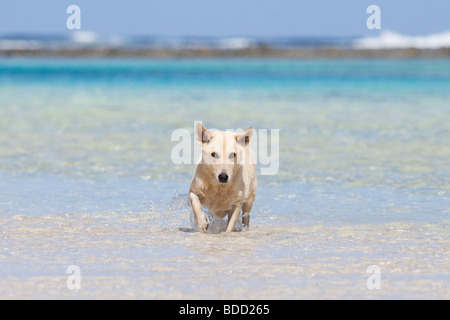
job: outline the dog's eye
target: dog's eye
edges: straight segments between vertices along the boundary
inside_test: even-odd
[[[217,153],[213,152],[212,151],[211,155],[213,158],[217,158],[218,157]]]
[[[236,153],[231,153],[229,157],[231,158],[229,159],[232,159],[236,157],[237,156]]]

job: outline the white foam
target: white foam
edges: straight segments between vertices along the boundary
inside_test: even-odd
[[[424,36],[408,36],[390,31],[382,31],[379,37],[367,37],[355,40],[352,46],[357,49],[403,49],[408,48],[429,49],[450,48],[450,31],[441,33]]]
[[[98,42],[99,38],[99,37],[96,33],[87,31],[78,31],[71,34],[71,40],[77,43],[84,44],[92,44]]]
[[[220,40],[219,44],[219,48],[222,49],[236,50],[241,49],[249,48],[253,46],[253,42],[251,39],[243,37],[235,37],[233,38],[225,38]]]

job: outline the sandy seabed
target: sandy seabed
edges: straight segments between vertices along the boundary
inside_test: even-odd
[[[450,299],[450,267],[448,222],[429,224],[393,223],[378,225],[325,226],[321,225],[301,226],[272,224],[268,221],[256,221],[249,230],[231,233],[201,234],[192,230],[186,217],[179,213],[165,212],[151,215],[140,213],[126,214],[104,213],[99,215],[79,214],[33,217],[22,215],[0,219],[1,238],[0,263],[2,270],[0,280],[0,298],[5,299]],[[367,270],[370,265],[380,269],[380,289],[368,289],[367,280],[375,274]],[[69,289],[67,283],[73,283],[73,274],[65,272],[70,265],[78,265],[80,272],[80,289]],[[165,225],[159,223],[164,217],[173,221]]]

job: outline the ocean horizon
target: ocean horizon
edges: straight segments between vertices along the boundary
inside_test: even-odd
[[[72,49],[113,48],[140,49],[144,48],[161,49],[194,49],[205,48],[221,50],[238,50],[264,47],[279,49],[304,49],[335,48],[351,50],[366,50],[406,49],[410,48],[421,49],[433,49],[450,48],[450,31],[444,31],[427,35],[413,36],[402,34],[388,30],[383,30],[375,36],[301,36],[257,36],[245,35],[223,36],[196,36],[192,35],[178,36],[144,35],[103,34],[91,31],[77,30],[70,33],[53,34],[49,33],[20,33],[0,34],[0,51],[21,50],[51,50]]]

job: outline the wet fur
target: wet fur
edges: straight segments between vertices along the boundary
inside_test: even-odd
[[[213,215],[220,218],[224,218],[228,216],[227,232],[232,232],[241,213],[246,215],[241,219],[244,226],[249,227],[249,214],[255,199],[257,187],[256,174],[256,165],[253,152],[250,148],[249,141],[253,130],[251,127],[242,133],[231,136],[229,132],[218,132],[210,133],[199,124],[196,126],[196,137],[202,145],[202,157],[208,157],[211,150],[225,150],[225,141],[238,153],[237,158],[245,154],[249,155],[248,160],[240,164],[236,162],[225,165],[224,162],[217,161],[211,164],[205,163],[204,161],[197,164],[192,181],[190,186],[189,195],[193,210],[196,223],[200,232],[206,232],[208,225],[205,215],[201,207],[206,206]],[[217,179],[217,174],[222,171],[225,171],[232,177],[230,183],[220,183]],[[219,138],[214,139],[215,135]]]

